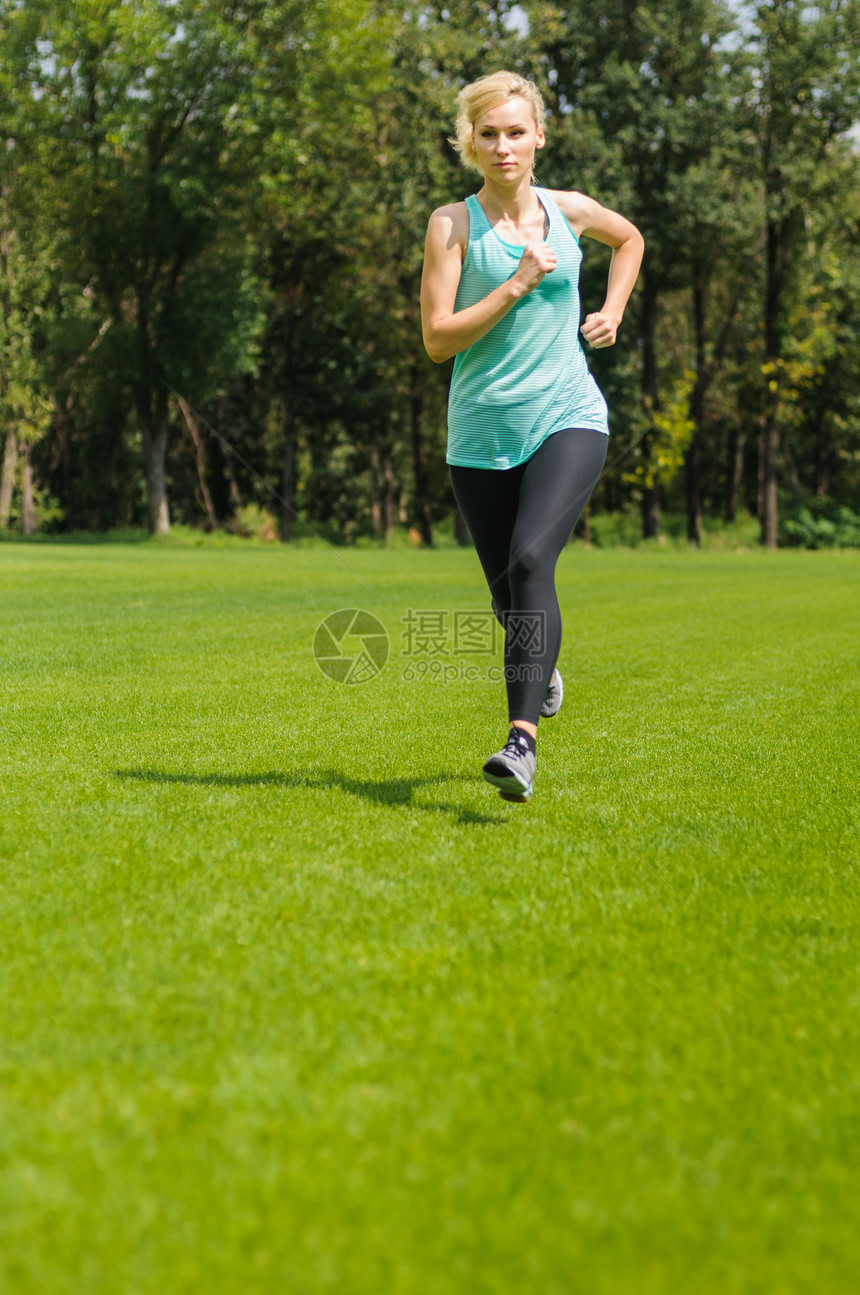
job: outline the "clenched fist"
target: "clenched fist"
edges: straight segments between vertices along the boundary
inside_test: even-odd
[[[585,339],[593,348],[602,348],[615,344],[617,331],[620,321],[617,317],[601,312],[594,312],[587,315],[580,331]]]
[[[514,278],[523,288],[524,293],[530,292],[541,282],[545,275],[555,269],[557,262],[556,253],[544,243],[531,243],[526,245]]]

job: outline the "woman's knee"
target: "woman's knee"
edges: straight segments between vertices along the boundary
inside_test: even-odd
[[[549,554],[545,554],[535,545],[516,553],[511,562],[508,574],[514,605],[521,600],[522,593],[537,581],[541,582],[546,579],[548,566],[554,568],[554,563]]]

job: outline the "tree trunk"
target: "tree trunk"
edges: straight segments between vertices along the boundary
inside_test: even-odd
[[[655,276],[646,269],[643,278],[642,309],[643,364],[642,371],[642,394],[646,410],[651,417],[657,413],[658,395],[656,357],[657,283]],[[643,488],[641,511],[643,539],[659,537],[661,511],[660,504],[659,483],[655,481]],[[650,455],[650,442],[646,437],[642,444],[643,467],[647,477]]]
[[[223,440],[219,440],[220,460],[223,466],[223,476],[227,483],[230,518],[235,518],[241,506],[241,498],[233,464],[233,454],[227,447]],[[224,399],[219,396],[215,408],[215,427],[226,441],[224,430]]]
[[[77,530],[77,519],[75,499],[73,445],[75,426],[72,411],[73,396],[71,394],[63,401],[54,395],[54,424],[58,437],[62,467],[64,522],[64,529],[68,531]]]
[[[777,464],[780,436],[776,413],[776,394],[770,390],[771,381],[778,381],[778,365],[781,355],[780,314],[784,278],[783,265],[785,248],[788,242],[789,218],[785,218],[780,222],[769,218],[766,229],[766,271],[764,332],[766,371],[765,375],[764,410],[760,448],[760,473],[761,527],[760,542],[768,548],[775,548],[777,540]],[[772,195],[780,194],[781,176],[777,170],[767,177],[767,192]]]
[[[740,421],[740,408],[738,414],[738,421],[735,428],[731,443],[727,476],[728,489],[727,490],[725,516],[727,522],[735,522],[740,495],[740,490],[743,478],[743,470],[747,436],[747,429]]]
[[[786,439],[782,441],[782,450],[785,463],[793,490],[799,496],[804,495],[804,488],[799,475],[797,464],[789,443]]]
[[[190,409],[184,400],[179,398],[179,405],[189,431],[192,440],[201,494],[207,518],[207,529],[211,531],[217,529],[219,524],[206,478],[204,445],[197,423]]]
[[[297,440],[297,426],[292,401],[287,397],[285,401],[284,414],[284,447],[281,489],[281,513],[280,536],[282,542],[289,543],[292,537],[292,523],[295,511],[293,504],[295,488],[295,463]]]
[[[433,546],[432,522],[429,495],[429,480],[426,465],[423,423],[424,401],[423,376],[417,364],[413,363],[410,367],[410,422],[414,476],[415,506],[419,532],[423,543],[429,547]]]
[[[764,490],[765,466],[764,430],[760,430],[758,436],[757,479],[755,515],[761,523],[764,514]]]
[[[774,550],[777,546],[777,460],[779,448],[779,429],[773,416],[769,415],[761,438],[763,455],[762,476],[761,544]]]
[[[16,475],[18,458],[18,446],[15,432],[10,430],[7,434],[0,478],[0,530],[8,529]]]
[[[383,506],[384,532],[386,543],[393,541],[395,530],[395,499],[394,482],[390,450],[386,447],[382,453],[382,473],[384,485]]]
[[[242,505],[241,497],[233,465],[231,452],[228,450],[223,453],[224,474],[228,484],[228,495],[231,513],[233,517],[237,515]]]
[[[818,499],[827,495],[830,487],[830,443],[828,419],[826,411],[822,408],[819,413],[817,421],[815,461],[815,494]]]
[[[168,433],[167,402],[167,389],[163,393],[159,390],[155,393],[153,410],[147,397],[142,397],[137,404],[143,437],[147,499],[148,523],[152,534],[163,534],[169,532],[170,526],[165,474]]]
[[[372,532],[375,538],[380,538],[382,534],[382,509],[380,495],[380,458],[378,446],[374,445],[370,447],[369,458],[370,499],[371,507],[371,522]]]
[[[222,459],[224,476],[228,484],[228,495],[231,518],[235,518],[242,506],[241,497],[233,464],[231,451],[222,445]]]
[[[619,507],[616,489],[612,474],[602,476],[590,498],[597,510],[611,513],[617,511]]]
[[[701,471],[701,449],[704,432],[704,409],[707,378],[705,360],[706,336],[705,332],[706,312],[705,286],[697,282],[693,287],[693,304],[696,375],[690,401],[690,413],[694,428],[691,440],[685,456],[685,473],[687,528],[687,540],[699,546],[701,542],[702,512],[700,475]]]
[[[661,514],[661,505],[659,487],[656,485],[648,487],[643,491],[641,513],[643,538],[659,538]]]
[[[685,481],[686,493],[687,541],[700,547],[701,541],[701,531],[703,518],[702,511],[700,481],[701,457],[701,435],[697,429],[693,434],[685,456]]]
[[[33,492],[33,484],[31,458],[31,448],[28,442],[23,442],[21,446],[22,470],[21,490],[22,498],[22,533],[26,536],[34,535],[36,528],[36,519]]]

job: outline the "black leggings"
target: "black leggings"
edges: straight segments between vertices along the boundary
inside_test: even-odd
[[[498,470],[449,465],[455,498],[474,542],[492,596],[493,609],[506,631],[504,659],[509,719],[536,723],[561,647],[561,617],[555,590],[556,563],[597,481],[605,460],[608,436],[592,429],[572,428],[552,433],[526,462],[512,469]]]

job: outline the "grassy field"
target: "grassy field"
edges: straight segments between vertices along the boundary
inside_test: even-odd
[[[860,553],[564,551],[559,568],[566,705],[539,733],[537,790],[530,806],[505,805],[479,775],[506,730],[501,686],[488,678],[405,678],[404,615],[487,606],[473,553],[291,550],[252,544],[182,548],[148,545],[0,545],[3,921],[0,1152],[0,1288],[18,1295],[319,1295],[847,1295],[860,1272],[858,932]],[[391,634],[391,656],[382,672],[361,686],[334,683],[317,669],[310,647],[321,619],[349,606],[372,611]]]

